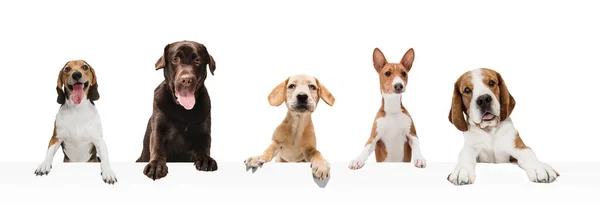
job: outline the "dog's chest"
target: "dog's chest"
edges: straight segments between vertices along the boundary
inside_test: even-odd
[[[85,105],[81,104],[73,107],[62,106],[56,117],[56,138],[63,140],[63,151],[72,162],[81,162],[88,161],[91,156],[90,152],[92,148],[94,138],[102,136],[100,120],[94,105]]]
[[[385,144],[388,155],[387,156],[386,161],[399,161],[403,160],[404,154],[404,146],[407,140],[407,136],[410,132],[410,128],[412,123],[411,118],[407,115],[401,112],[398,112],[393,114],[386,114],[386,116],[377,119],[377,126],[376,130],[380,140]]]
[[[477,159],[478,162],[489,163],[506,163],[510,161],[510,156],[506,150],[512,149],[511,145],[514,145],[514,137],[510,138],[510,131],[504,130],[495,130],[494,132],[488,133],[480,131],[470,131],[465,134],[465,138],[472,147],[476,150],[478,154]]]

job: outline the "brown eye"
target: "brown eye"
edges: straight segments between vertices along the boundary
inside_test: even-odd
[[[84,65],[80,68],[82,68],[82,70],[86,71],[90,68],[86,65]]]
[[[471,93],[471,89],[468,87],[466,87],[463,92],[466,94],[467,94]]]
[[[497,83],[495,81],[491,80],[488,82],[489,86],[493,86]]]
[[[173,62],[175,63],[179,63],[180,59],[178,56],[176,56],[173,58]]]
[[[407,73],[406,72],[402,72],[401,75],[404,77],[406,77]]]
[[[200,63],[200,58],[196,58],[194,61],[195,64],[199,65],[201,62]]]
[[[316,90],[317,89],[316,86],[312,85],[309,85],[309,89],[312,90]]]
[[[290,84],[288,87],[288,89],[294,89],[295,88],[295,84]]]
[[[71,71],[71,67],[65,67],[64,71],[67,72]]]
[[[388,71],[386,73],[385,71],[385,76],[388,77],[392,74],[390,73],[392,72]]]

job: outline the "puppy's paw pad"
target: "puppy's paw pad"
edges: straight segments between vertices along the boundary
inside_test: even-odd
[[[168,168],[165,162],[152,161],[146,165],[143,172],[147,177],[154,180],[163,178],[164,177],[168,174]]]
[[[349,163],[348,168],[354,170],[362,168],[364,166],[365,162],[361,160],[353,160]]]
[[[414,158],[413,161],[414,166],[418,168],[425,168],[426,166],[426,159],[422,157],[416,157],[418,158]]]
[[[538,183],[550,183],[555,181],[560,175],[550,166],[544,163],[543,163],[538,164],[538,165],[528,169],[526,172],[530,181]]]
[[[453,184],[456,185],[466,185],[474,183],[475,179],[475,175],[474,170],[462,167],[457,167],[452,173],[448,175],[447,180]]]
[[[312,171],[313,177],[314,177],[319,180],[324,180],[324,179],[329,177],[330,171],[330,167],[328,162],[324,160],[321,160],[317,161],[313,161],[311,164]]]
[[[38,176],[48,175],[52,168],[52,167],[51,163],[43,163],[38,166],[34,173],[37,177]]]
[[[194,165],[198,171],[216,171],[218,168],[217,162],[213,158],[209,157],[208,158],[195,161]]]

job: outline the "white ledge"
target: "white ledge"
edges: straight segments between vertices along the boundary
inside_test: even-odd
[[[87,204],[91,203],[110,204],[260,204],[429,204],[488,204],[492,203],[527,204],[600,204],[597,196],[600,186],[600,163],[549,163],[562,175],[552,184],[538,184],[529,182],[524,171],[512,164],[477,164],[475,185],[455,186],[446,181],[446,177],[454,168],[454,163],[429,163],[425,169],[414,168],[411,164],[401,163],[367,163],[361,170],[349,170],[346,163],[331,163],[331,176],[325,188],[320,188],[313,180],[308,163],[267,163],[253,174],[246,171],[243,163],[219,163],[219,170],[215,172],[200,172],[190,163],[168,163],[169,173],[165,178],[153,181],[141,173],[145,163],[112,163],[113,169],[117,173],[118,182],[114,185],[105,184],[100,177],[100,165],[96,163],[69,163],[55,162],[49,176],[34,176],[35,163],[0,163],[0,192],[2,201],[15,203],[48,204]]]

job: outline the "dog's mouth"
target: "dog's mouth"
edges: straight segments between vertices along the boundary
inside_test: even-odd
[[[67,87],[71,92],[71,97],[72,101],[76,104],[80,104],[83,99],[85,94],[84,90],[89,86],[89,82],[81,83],[82,82],[77,82],[71,85],[67,85]]]
[[[195,91],[191,89],[187,89],[183,90],[175,91],[176,102],[187,110],[189,110],[193,109],[196,100],[195,97]]]
[[[487,121],[493,121],[497,116],[494,115],[489,112],[485,112],[482,117],[482,121],[486,122]]]
[[[297,105],[293,106],[294,111],[299,112],[305,112],[310,111],[311,107],[309,104],[295,104]]]

